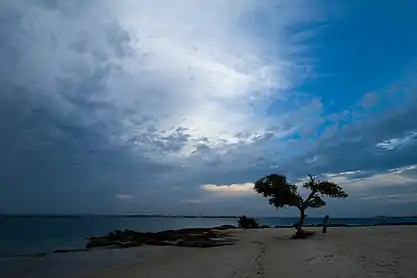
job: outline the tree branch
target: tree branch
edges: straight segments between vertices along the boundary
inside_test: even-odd
[[[308,196],[303,202],[302,209],[306,209],[308,203],[311,199],[317,192],[316,190],[312,190],[312,191]]]

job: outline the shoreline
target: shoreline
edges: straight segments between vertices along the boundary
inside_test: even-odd
[[[84,248],[59,248],[48,251],[43,251],[9,255],[1,255],[0,259],[19,258],[23,258],[36,259],[45,257],[56,254],[76,253],[85,252],[92,252],[98,249],[93,249],[87,248],[87,244],[90,238],[95,238],[93,237],[88,237],[78,241],[83,242]],[[335,223],[327,225],[328,228],[354,228],[369,227],[402,226],[417,226],[417,222],[392,222],[388,223],[365,224],[359,225],[353,225],[341,223],[339,224]],[[191,229],[214,230],[241,230],[236,226],[232,225],[223,225],[223,226],[208,228],[187,228],[171,230],[171,229],[166,230],[162,230],[154,233],[163,233],[169,231],[181,231]],[[265,226],[252,230],[273,229],[288,229],[293,230],[293,227],[290,225],[277,225],[272,227],[267,225],[263,225]],[[107,248],[102,248],[107,250],[116,249],[124,249],[133,248],[139,246],[118,246],[120,247],[114,246]],[[309,228],[322,228],[322,224],[307,224],[302,227]],[[226,226],[230,229],[224,229]]]

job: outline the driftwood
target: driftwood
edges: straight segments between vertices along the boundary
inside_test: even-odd
[[[329,215],[326,215],[324,218],[322,231],[323,233],[327,233],[327,229],[329,217]]]

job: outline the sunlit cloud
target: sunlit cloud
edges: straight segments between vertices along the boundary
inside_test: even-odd
[[[374,189],[386,187],[409,186],[417,185],[417,172],[414,170],[417,169],[417,164],[393,169],[378,173],[361,173],[361,171],[355,171],[339,173],[334,173],[324,174],[329,180],[339,184],[345,187],[349,190],[361,191],[365,191],[370,189]],[[365,177],[358,177],[357,174],[363,174]]]
[[[397,203],[401,203],[405,204],[409,203],[413,203],[417,202],[417,193],[411,193],[405,194],[399,193],[401,194],[397,194],[377,195],[369,196],[361,198],[361,200],[370,201],[374,201],[375,200],[384,202]]]
[[[201,186],[202,190],[206,191],[208,193],[212,193],[220,197],[236,197],[251,196],[255,195],[253,188],[254,184],[252,183],[245,183],[241,184],[221,185],[217,185],[209,184]]]

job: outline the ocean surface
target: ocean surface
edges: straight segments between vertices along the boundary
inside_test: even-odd
[[[0,258],[17,257],[45,252],[48,253],[58,249],[81,249],[85,247],[87,237],[104,235],[113,230],[119,230],[130,229],[146,232],[147,231],[152,232],[170,229],[201,227],[214,227],[228,224],[237,225],[237,218],[182,218],[178,217],[172,218],[132,217],[89,216],[75,217],[17,217],[7,216],[0,218]],[[329,223],[334,224],[343,224],[351,226],[371,225],[389,223],[417,223],[417,218],[398,218],[380,217],[378,218],[330,218]],[[279,225],[290,226],[297,221],[297,218],[287,217],[288,218],[274,217],[268,218],[257,218],[258,223],[273,226]],[[310,217],[306,219],[306,224],[317,224],[322,223],[323,218],[318,218]]]

